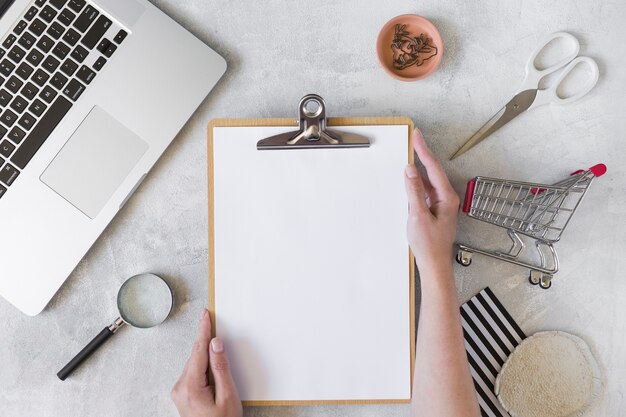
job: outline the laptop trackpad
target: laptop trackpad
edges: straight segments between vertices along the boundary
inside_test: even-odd
[[[90,218],[95,218],[147,150],[148,144],[97,105],[91,111],[40,177],[43,182]]]

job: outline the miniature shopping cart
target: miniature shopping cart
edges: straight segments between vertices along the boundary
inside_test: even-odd
[[[528,281],[545,289],[550,288],[553,275],[558,271],[559,263],[557,253],[553,246],[560,238],[594,178],[603,175],[606,171],[605,164],[598,164],[586,171],[580,170],[573,173],[566,179],[555,184],[551,185],[522,182],[483,177],[477,177],[469,181],[464,202],[463,211],[473,218],[504,228],[512,242],[511,248],[506,252],[483,250],[466,245],[458,244],[457,262],[464,266],[470,266],[472,253],[478,253],[531,269]],[[520,235],[534,239],[539,262],[534,264],[521,259],[525,246]]]

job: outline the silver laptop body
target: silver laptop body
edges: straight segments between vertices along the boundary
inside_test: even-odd
[[[15,0],[0,20],[1,48],[0,67],[0,214],[0,295],[26,314],[37,315],[49,301],[226,70],[225,60],[146,0]]]

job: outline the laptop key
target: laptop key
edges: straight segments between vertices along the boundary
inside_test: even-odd
[[[65,59],[65,58],[69,53],[71,49],[68,46],[61,42],[58,42],[52,52],[52,53],[60,59]]]
[[[111,41],[107,40],[109,39],[104,38],[99,44],[96,49],[103,53],[111,45]]]
[[[16,35],[10,34],[4,41],[2,45],[4,48],[9,49],[17,39]]]
[[[13,30],[13,32],[17,35],[19,35],[23,33],[27,26],[27,22],[23,20],[21,20],[15,27]]]
[[[14,123],[15,123],[17,119],[17,115],[9,109],[5,109],[0,116],[0,121],[6,125],[8,127],[12,127]]]
[[[51,4],[58,9],[61,9],[67,2],[67,0],[50,0],[50,4]]]
[[[13,155],[11,161],[20,169],[24,168],[47,139],[59,123],[72,107],[72,103],[64,97],[59,96],[50,107],[43,116]]]
[[[6,193],[7,189],[1,185],[0,186],[0,198],[2,198],[2,196]],[[0,164],[1,166],[1,162]]]
[[[63,88],[69,79],[62,74],[58,72],[51,77],[50,84],[51,85],[59,90]]]
[[[21,129],[16,126],[11,129],[11,130],[8,136],[8,137],[13,143],[17,144],[21,143],[21,142],[25,136],[25,132]]]
[[[0,155],[5,156],[3,157],[7,158],[12,154],[15,149],[15,145],[12,144],[12,143],[5,139],[1,144],[0,142]]]
[[[72,79],[62,92],[69,97],[72,101],[76,101],[81,96],[85,89],[85,86],[83,85],[75,79]]]
[[[69,26],[76,17],[77,16],[73,12],[66,8],[60,14],[57,20],[64,24],[64,25]]]
[[[0,126],[0,138],[4,137],[5,133],[6,135],[7,129],[2,126]],[[1,166],[1,162],[0,164]]]
[[[94,24],[85,35],[81,41],[87,48],[92,49],[97,45],[100,40],[112,24],[112,21],[105,16],[101,15]]]
[[[45,86],[39,96],[40,97],[46,102],[48,103],[52,103],[52,102],[57,95],[57,93],[54,89],[49,86]]]
[[[25,51],[23,49],[16,45],[9,51],[8,56],[11,60],[15,62],[16,64],[21,62],[25,55]]]
[[[101,43],[98,48],[102,53],[105,56],[110,58],[117,48],[117,46],[105,38]]]
[[[11,101],[13,98],[13,96],[7,91],[3,89],[1,90],[0,91],[0,104],[2,107],[6,107]]]
[[[37,69],[31,79],[34,83],[41,87],[43,87],[43,86],[49,78],[49,75],[41,69]]]
[[[24,62],[20,64],[21,65],[17,68],[16,72],[22,79],[27,80],[33,72],[34,70],[32,67],[25,62]]]
[[[47,31],[47,35],[48,34],[55,39],[59,39],[62,35],[64,33],[65,29],[61,24],[55,21],[50,26]]]
[[[35,67],[37,67],[44,57],[44,55],[36,49],[34,49],[27,53],[27,61],[33,65]]]
[[[90,84],[91,82],[95,77],[96,73],[87,67],[87,66],[83,65],[78,72],[76,76],[79,80],[83,81],[86,84]]]
[[[80,38],[80,34],[73,29],[70,28],[65,34],[63,38],[63,40],[71,46],[77,45],[76,44]]]
[[[7,89],[13,93],[17,93],[24,83],[15,76],[11,76],[6,85],[5,86]]]
[[[43,34],[47,27],[45,23],[38,19],[36,19],[31,22],[28,29],[31,32],[37,36],[39,36]]]
[[[6,53],[6,51],[5,50],[0,48],[0,58],[2,58]]]
[[[35,99],[32,103],[28,110],[38,117],[41,116],[46,109],[47,107],[41,100],[37,99]]]
[[[77,45],[73,52],[72,51],[71,57],[80,63],[82,63],[88,55],[89,51],[81,46],[82,45]]]
[[[99,13],[92,5],[88,5],[76,20],[73,25],[77,29],[81,32],[85,32],[94,21],[98,17]]]
[[[127,32],[123,30],[120,30],[117,34],[114,39],[114,42],[118,44],[121,44],[127,36]]]
[[[6,185],[11,186],[19,174],[19,171],[14,167],[11,164],[7,163],[2,168],[0,171],[0,181]]]
[[[60,69],[64,73],[70,77],[75,73],[78,68],[78,64],[71,59],[68,58],[62,65]]]
[[[11,104],[10,107],[19,114],[23,113],[28,105],[28,102],[21,97],[17,95]]]
[[[57,15],[57,11],[48,5],[46,5],[46,6],[42,8],[39,14],[42,20],[47,21],[45,22],[51,23]]]
[[[70,0],[68,6],[69,8],[78,13],[78,11],[79,13],[86,4],[86,1],[84,0]]]
[[[27,82],[21,91],[21,94],[29,100],[31,100],[36,97],[36,96],[39,92],[39,88],[38,88],[33,84],[29,82]]]
[[[32,6],[27,12],[24,16],[24,18],[28,21],[32,21],[35,16],[36,16],[38,11],[37,7]]]
[[[27,50],[28,50],[35,44],[36,40],[36,38],[31,34],[27,32],[21,36],[21,37],[18,42],[18,44]]]
[[[45,53],[48,53],[54,45],[54,41],[52,39],[45,35],[43,35],[39,40],[36,45],[39,49]]]
[[[27,130],[30,130],[35,123],[36,122],[36,118],[31,115],[27,112],[19,119],[18,124]]]
[[[96,71],[100,71],[106,63],[107,62],[106,58],[102,57],[99,57],[93,65],[93,67]]]
[[[44,5],[45,4],[47,0],[35,0],[35,5],[40,7]]]
[[[43,61],[42,66],[46,70],[51,73],[55,71],[58,67],[60,65],[60,61],[57,60],[57,59],[52,56],[47,56],[45,60]]]
[[[6,76],[8,76],[12,73],[16,66],[7,59],[4,59],[4,60],[0,62],[0,73]]]

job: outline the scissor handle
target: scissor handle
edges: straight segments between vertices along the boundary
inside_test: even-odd
[[[558,76],[554,83],[549,87],[543,90],[538,90],[533,106],[538,106],[544,104],[548,104],[552,103],[559,104],[565,104],[570,103],[579,99],[586,95],[596,84],[599,78],[599,71],[597,63],[591,58],[582,56],[576,58],[570,62]],[[573,71],[577,65],[588,65],[591,71],[591,75],[588,79],[585,85],[573,94],[567,97],[561,97],[558,93],[558,88],[566,77]]]
[[[552,73],[564,67],[578,55],[580,48],[580,44],[577,38],[571,34],[566,32],[555,32],[545,37],[538,45],[532,53],[526,65],[525,71],[526,73],[525,78],[519,90],[520,92],[526,90],[538,88],[540,80],[547,75]],[[574,45],[573,49],[557,63],[544,69],[536,68],[535,61],[538,56],[546,47],[551,41],[559,38],[567,40]]]

